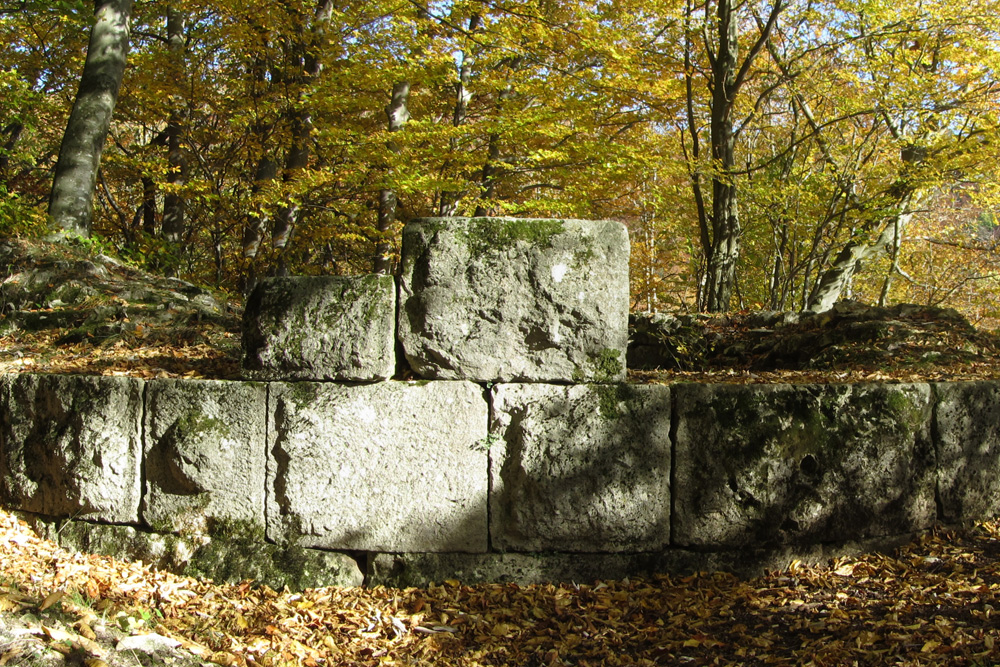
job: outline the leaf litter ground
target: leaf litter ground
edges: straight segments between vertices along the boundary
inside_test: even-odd
[[[134,634],[154,633],[173,639],[204,662],[226,665],[439,665],[443,666],[564,665],[994,665],[1000,663],[1000,560],[1000,524],[986,522],[961,531],[936,529],[893,554],[838,558],[820,567],[793,562],[786,568],[749,581],[718,573],[559,585],[488,584],[469,586],[447,581],[427,588],[322,588],[291,595],[246,583],[225,586],[157,571],[143,564],[68,552],[39,537],[14,516],[0,511],[0,606],[6,619],[28,616],[37,623],[36,642],[63,653],[82,655],[87,666],[110,664],[112,651],[102,638],[108,624]],[[25,664],[17,643],[0,644],[0,664]]]

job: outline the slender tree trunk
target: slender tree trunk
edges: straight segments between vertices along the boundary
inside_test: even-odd
[[[253,259],[257,256],[263,236],[263,232],[267,222],[266,215],[262,212],[258,212],[251,215],[247,226],[244,231],[242,249],[243,258]],[[276,162],[269,157],[265,156],[260,158],[254,177],[253,194],[257,194],[265,187],[267,183],[277,178],[278,166]]]
[[[378,194],[378,208],[376,225],[378,234],[373,265],[373,272],[385,274],[392,270],[390,233],[396,220],[397,199],[396,194],[392,189],[384,188]],[[389,105],[385,109],[390,134],[401,131],[410,117],[407,105],[410,91],[410,84],[407,80],[394,83]],[[397,143],[390,138],[387,145],[389,151],[396,154],[399,150]]]
[[[903,225],[902,216],[895,216],[893,223],[893,234],[892,241],[889,251],[891,262],[890,267],[885,276],[879,299],[879,307],[885,307],[888,305],[889,295],[894,275],[901,272],[899,260],[902,238],[902,229]]]
[[[143,191],[142,201],[140,209],[142,222],[143,233],[151,237],[156,233],[156,186],[153,178],[147,175],[143,175],[141,179]]]
[[[288,115],[291,141],[285,160],[283,179],[286,183],[293,182],[308,165],[311,154],[310,146],[312,127],[312,117],[309,108],[302,104],[306,87],[317,78],[322,69],[320,55],[325,32],[332,15],[333,5],[331,0],[318,0],[311,25],[307,29],[303,25],[303,38],[294,45],[290,60],[296,72],[290,78],[298,84],[296,106]],[[272,247],[278,251],[277,263],[273,270],[276,275],[286,275],[288,271],[285,253],[300,216],[300,207],[291,200],[287,205],[280,207],[276,214],[272,231]]]
[[[257,257],[267,221],[267,216],[260,210],[250,215],[243,234],[242,245],[242,256],[247,260],[245,273],[240,277],[240,291],[247,297],[256,283],[258,275],[254,261]],[[257,194],[268,182],[277,179],[278,165],[274,160],[267,156],[262,156],[259,160],[255,174],[252,193]]]
[[[709,49],[708,55],[711,68],[711,115],[710,128],[712,155],[714,169],[710,243],[706,243],[704,228],[702,236],[706,259],[705,309],[711,312],[721,312],[729,309],[736,284],[736,268],[740,256],[742,231],[738,208],[738,194],[735,170],[735,141],[733,117],[734,103],[754,61],[769,40],[779,14],[784,9],[783,0],[775,0],[767,21],[759,30],[759,34],[741,63],[739,59],[739,19],[736,14],[738,3],[734,0],[717,0],[716,25],[718,40],[716,52]]]
[[[719,35],[718,50],[712,62],[712,101],[710,131],[713,163],[717,171],[713,179],[711,228],[712,232],[711,250],[707,259],[707,308],[711,313],[729,310],[736,274],[736,264],[739,258],[741,230],[734,170],[735,164],[735,142],[732,115],[734,97],[737,93],[738,53],[738,23],[731,0],[718,0],[717,21]]]
[[[499,132],[491,132],[488,137],[487,146],[487,158],[482,168],[479,197],[473,216],[482,216],[490,214],[497,196],[497,189],[502,171],[501,160],[501,136]],[[498,93],[498,100],[497,109],[501,114],[505,103],[513,97],[514,93],[513,85],[509,83]],[[514,63],[515,67],[521,58],[517,58]]]
[[[79,88],[63,138],[56,167],[48,211],[56,236],[89,236],[91,232],[95,191],[100,160],[125,69],[129,40],[132,0],[97,0],[95,4],[95,18]]]
[[[500,133],[491,133],[488,139],[487,160],[482,169],[480,196],[473,215],[478,217],[488,215],[491,209],[489,205],[494,199],[496,195],[496,188],[500,171],[499,162],[501,156],[500,147]]]
[[[10,157],[20,137],[24,130],[24,125],[18,121],[14,121],[4,128],[0,134],[4,134],[8,137],[4,142],[3,149],[0,153],[0,181],[5,183],[9,181],[10,175],[8,171],[10,167]]]
[[[167,182],[170,186],[164,196],[162,227],[162,235],[174,255],[178,253],[185,229],[186,202],[184,197],[176,192],[176,188],[183,186],[187,181],[188,163],[181,141],[182,137],[184,109],[174,107],[170,114],[166,130],[167,155],[169,168]],[[167,8],[167,26],[168,44],[176,75],[179,77],[182,72],[185,46],[185,15],[173,4]]]
[[[820,277],[812,289],[806,310],[817,312],[822,312],[831,309],[849,287],[853,278],[859,271],[863,262],[878,253],[892,247],[896,239],[913,217],[914,195],[908,195],[900,205],[900,212],[896,214],[888,221],[876,241],[868,246],[851,240],[838,254],[830,266]]]
[[[311,151],[309,145],[312,126],[310,114],[305,111],[294,111],[291,115],[290,129],[292,142],[287,153],[284,168],[284,182],[292,182],[302,170],[308,166]],[[299,217],[299,208],[297,204],[292,202],[279,208],[276,214],[272,231],[272,247],[281,250],[287,247],[290,237]]]
[[[461,61],[458,66],[457,79],[455,83],[455,103],[453,113],[452,125],[457,128],[463,125],[467,118],[469,102],[472,96],[469,87],[474,61],[470,50],[464,50],[461,55]],[[439,209],[439,215],[448,217],[457,215],[458,205],[463,193],[459,191],[452,191],[446,190],[441,193]],[[481,17],[475,13],[469,20],[468,34],[473,34],[481,27]],[[452,137],[449,142],[452,154],[456,154],[460,148],[460,140],[456,137]],[[447,162],[445,168],[446,171],[449,165]]]
[[[692,60],[692,19],[694,9],[691,0],[686,2],[685,19],[684,67],[685,71],[686,107],[687,130],[691,139],[691,152],[688,156],[682,140],[682,144],[689,166],[688,170],[692,193],[695,201],[699,232],[699,238],[705,262],[709,262],[712,252],[711,233],[700,173],[701,144],[698,125],[694,105],[694,69]],[[698,310],[704,310],[706,305],[706,293],[703,280],[699,279],[696,299]]]

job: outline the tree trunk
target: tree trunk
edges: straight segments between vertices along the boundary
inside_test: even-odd
[[[151,237],[155,235],[156,227],[156,186],[152,177],[144,174],[141,178],[143,192],[142,201],[140,208],[143,233]]]
[[[493,203],[497,196],[497,189],[502,171],[501,160],[501,136],[499,132],[491,132],[488,137],[487,148],[487,159],[482,168],[479,198],[473,215],[477,217],[489,215],[494,208]],[[501,115],[506,102],[512,98],[514,94],[513,84],[508,83],[498,94],[497,112]],[[511,66],[516,67],[520,62],[520,58],[514,58]]]
[[[736,264],[739,258],[741,229],[738,211],[737,191],[733,172],[735,165],[735,140],[732,117],[733,101],[738,90],[737,80],[738,66],[738,23],[731,0],[719,0],[717,11],[719,39],[718,50],[712,62],[712,80],[713,84],[710,131],[713,162],[716,170],[713,180],[712,216],[711,221],[712,237],[711,250],[707,258],[707,311],[720,312],[729,310],[736,274]]]
[[[315,80],[322,70],[320,56],[326,30],[332,15],[333,7],[331,0],[318,0],[310,27],[303,26],[303,38],[293,45],[290,59],[294,73],[290,79],[298,84],[295,108],[288,113],[291,140],[285,161],[283,179],[287,183],[294,181],[308,165],[311,153],[310,144],[313,124],[310,109],[302,104],[306,87]],[[288,269],[285,253],[300,215],[300,207],[292,200],[287,205],[280,207],[276,214],[272,231],[272,247],[277,250],[277,263],[273,270],[276,275],[287,275]]]
[[[173,254],[179,250],[185,229],[186,202],[183,196],[175,191],[186,183],[188,166],[186,157],[181,145],[181,138],[183,126],[184,109],[174,108],[169,115],[166,131],[167,154],[169,167],[167,182],[170,186],[164,196],[162,227],[162,234]],[[185,45],[185,17],[175,5],[167,7],[167,31],[169,48],[176,75],[180,76],[183,69],[183,61]]]
[[[267,217],[261,210],[249,216],[248,223],[244,230],[242,242],[242,255],[247,261],[245,271],[239,280],[239,287],[245,298],[251,292],[257,281],[258,274],[254,261],[257,257],[267,221]],[[259,160],[254,179],[252,193],[256,194],[269,182],[277,178],[278,166],[276,162],[267,156],[262,156]]]
[[[291,113],[290,129],[292,142],[287,153],[284,168],[284,182],[292,182],[301,170],[305,169],[308,165],[310,154],[309,144],[312,126],[310,114],[304,110],[298,110]],[[299,209],[297,204],[292,202],[279,208],[275,217],[274,226],[272,230],[272,247],[281,250],[287,247],[291,234],[298,219]]]
[[[95,4],[95,22],[91,32],[85,63],[79,88],[63,138],[56,167],[48,210],[55,236],[89,236],[91,232],[95,191],[100,160],[125,69],[129,40],[132,0],[97,0]]]
[[[0,133],[8,136],[0,153],[0,181],[6,184],[11,176],[8,172],[10,165],[10,156],[13,152],[20,137],[24,130],[24,124],[18,121],[14,121],[7,125]]]
[[[831,265],[816,282],[810,295],[806,310],[816,312],[821,312],[831,309],[840,298],[860,269],[863,262],[879,252],[891,247],[902,234],[904,229],[913,216],[914,195],[906,196],[900,207],[900,212],[887,222],[876,241],[870,245],[864,245],[854,241],[849,242],[840,252]]]
[[[457,68],[457,80],[454,85],[456,95],[452,121],[453,127],[459,127],[465,123],[468,112],[469,102],[472,96],[468,86],[471,78],[473,66],[473,58],[469,51],[461,51],[461,61]],[[457,215],[458,205],[463,193],[459,191],[450,191],[446,190],[441,193],[439,208],[439,215],[448,217]],[[473,34],[481,27],[481,17],[475,13],[469,20],[468,34]],[[452,137],[449,143],[452,154],[457,153],[460,148],[460,140],[456,137]],[[446,171],[449,165],[447,162],[445,168]]]
[[[390,233],[396,220],[397,196],[392,189],[384,188],[379,191],[376,227],[378,234],[372,271],[383,274],[388,273],[392,270]],[[407,105],[410,91],[410,84],[407,80],[394,83],[389,105],[385,108],[389,132],[393,133],[401,131],[410,117]],[[388,150],[394,153],[398,152],[399,148],[395,141],[390,139],[387,144]]]

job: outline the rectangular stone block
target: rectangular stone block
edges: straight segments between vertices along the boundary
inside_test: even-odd
[[[497,553],[475,554],[377,554],[369,558],[366,586],[423,587],[455,579],[464,585],[511,582],[522,586],[550,583],[590,585],[603,580],[611,585],[627,577],[655,578],[659,575],[683,575],[728,572],[745,579],[758,577],[769,571],[784,570],[795,560],[820,566],[839,556],[869,554],[876,552],[888,553],[911,542],[912,535],[873,538],[868,540],[808,545],[773,545],[769,547],[739,548],[715,551],[669,548],[654,552],[618,553]]]
[[[481,387],[465,382],[422,383],[390,382],[371,385],[348,386],[314,383],[272,384],[269,398],[267,536],[276,541],[290,540],[307,547],[375,551],[444,551],[481,552],[487,548],[486,505],[488,478],[486,445],[488,406]]]
[[[491,432],[491,536],[493,548],[512,551],[629,552],[660,549],[670,543],[671,410],[670,388],[662,385],[573,385],[511,384],[494,387]]]
[[[656,567],[661,562],[657,554],[495,553],[479,554],[378,554],[369,560],[367,586],[412,587],[426,588],[433,583],[455,580],[464,585],[487,583],[514,583],[521,586],[551,583],[571,583],[587,586],[601,580],[609,581],[634,576],[647,576],[659,571]]]
[[[464,379],[481,382],[608,382],[624,380],[629,300],[629,247],[626,227],[614,221],[532,220],[506,218],[430,218],[409,223],[403,230],[399,321],[398,334],[410,365],[421,378]]]
[[[265,279],[256,286],[247,301],[243,321],[244,377],[261,380],[322,380],[367,382],[387,379],[395,373],[395,343],[396,287],[392,276],[369,275],[357,277],[293,277]]]
[[[165,532],[208,532],[212,520],[238,521],[264,528],[265,524],[264,510],[266,455],[266,385],[251,382],[196,381],[168,379],[150,381],[147,386],[144,446],[146,476],[142,518],[148,525]]]
[[[684,384],[675,386],[676,430],[673,543],[706,549],[845,541],[912,532],[931,526],[935,520],[936,459],[930,432],[931,406],[929,385],[710,385]]]
[[[937,399],[935,419],[935,439],[938,449],[938,480],[942,519],[948,522],[957,522],[986,519],[1000,515],[1000,384],[991,381],[948,383],[934,384]]]
[[[131,378],[24,374],[8,377],[0,387],[6,397],[0,403],[0,497],[5,507],[56,517],[70,516],[75,518],[124,523],[137,523],[141,491],[140,462],[143,381]]]

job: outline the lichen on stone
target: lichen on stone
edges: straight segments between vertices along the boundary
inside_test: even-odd
[[[470,252],[474,256],[489,252],[501,252],[511,248],[519,242],[523,242],[544,247],[551,247],[553,237],[563,231],[564,227],[562,220],[502,218],[471,218],[461,232]]]

